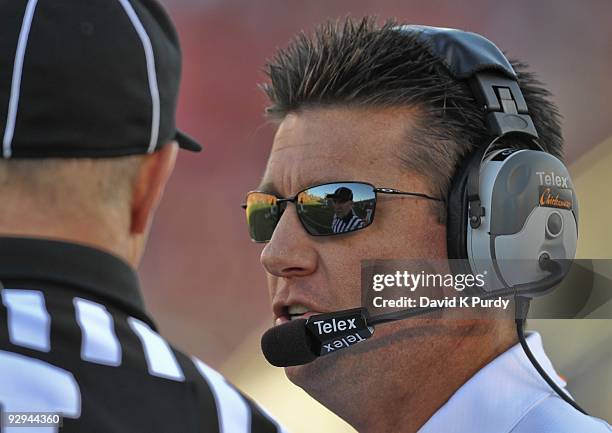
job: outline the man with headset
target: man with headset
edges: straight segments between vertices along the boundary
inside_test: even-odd
[[[261,340],[265,352],[281,340],[282,330],[313,316],[361,306],[360,262],[371,259],[448,258],[455,234],[447,229],[447,200],[454,170],[491,135],[482,105],[466,82],[458,78],[466,64],[470,76],[484,66],[514,78],[514,69],[533,122],[533,131],[514,85],[486,96],[500,99],[498,110],[510,114],[510,127],[502,119],[497,128],[524,128],[539,136],[539,148],[559,158],[562,153],[562,137],[556,108],[548,99],[549,93],[519,64],[510,65],[498,49],[486,51],[484,37],[448,29],[398,27],[392,21],[379,28],[371,19],[323,25],[312,38],[301,36],[279,53],[266,68],[270,79],[264,88],[271,103],[266,113],[279,123],[261,186],[247,196],[246,209],[252,240],[265,243],[260,260],[267,273],[274,317],[273,339]],[[379,328],[370,340],[358,333],[349,337],[360,344],[306,363],[280,360],[289,379],[361,432],[479,433],[528,432],[609,432],[610,426],[571,407],[540,376],[517,342],[514,320],[438,320],[424,314],[411,320],[396,321]],[[352,232],[319,237],[304,211],[292,205],[307,198],[313,202],[342,186],[364,199],[376,202],[375,218]],[[534,356],[557,388],[566,386],[544,353],[540,336],[534,332],[526,338]],[[469,221],[476,227],[487,215],[470,193]],[[338,323],[345,328],[348,321],[321,322],[322,332],[332,332]],[[463,49],[447,48],[454,37],[466,43]],[[265,203],[277,210],[274,218],[264,218]],[[510,147],[518,144],[503,138],[498,144]],[[289,350],[302,350],[301,346],[290,341]],[[428,32],[442,37],[427,40]]]
[[[179,42],[175,29],[162,7],[154,0],[59,0],[0,1],[0,137],[2,141],[0,175],[0,432],[58,431],[67,432],[211,432],[282,432],[277,423],[206,364],[175,349],[161,337],[145,307],[135,269],[140,262],[155,211],[174,166],[179,147],[198,152],[202,147],[174,127],[181,65]]]

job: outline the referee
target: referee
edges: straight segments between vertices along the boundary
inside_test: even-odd
[[[333,233],[343,233],[353,231],[363,227],[364,223],[362,219],[357,216],[354,210],[353,193],[349,188],[344,187],[340,187],[332,194],[328,194],[327,198],[331,199],[332,204],[334,211],[331,227]]]
[[[175,128],[175,110],[182,62],[177,35],[165,11],[152,0],[26,0],[0,2],[0,282],[0,392],[1,432],[180,432],[280,432],[280,426],[203,362],[175,350],[159,334],[144,306],[135,269],[140,261],[153,215],[174,165],[179,147],[198,152],[201,146]],[[62,414],[61,428],[52,420],[44,428],[40,412]],[[31,427],[14,429],[17,414]]]

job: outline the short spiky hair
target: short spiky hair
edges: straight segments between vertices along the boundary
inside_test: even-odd
[[[319,26],[312,37],[300,33],[287,48],[279,50],[265,68],[270,81],[262,86],[271,103],[267,110],[269,117],[280,120],[290,113],[309,108],[332,107],[382,107],[413,106],[421,114],[410,137],[413,146],[400,156],[407,167],[429,177],[436,193],[446,198],[450,178],[459,160],[487,137],[483,114],[467,84],[452,77],[442,62],[431,55],[426,46],[418,40],[414,34],[397,30],[398,23],[390,21],[378,27],[373,18],[368,17],[358,21],[348,19]],[[527,70],[524,64],[512,61],[528,108],[540,137],[542,147],[558,157],[562,157],[562,139],[557,108],[549,100],[550,94]]]

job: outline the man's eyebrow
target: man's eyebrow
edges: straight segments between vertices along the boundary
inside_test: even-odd
[[[333,183],[352,182],[359,182],[350,178],[334,175],[324,175],[316,178],[312,177],[306,177],[298,180],[297,184],[300,185],[300,190],[302,190],[316,186],[321,185]]]
[[[358,182],[358,181],[335,176],[323,176],[316,179],[312,178],[305,179],[298,182],[300,186],[299,191],[309,188],[319,185],[337,182]],[[276,186],[273,181],[262,182],[255,190],[256,191],[272,194],[278,196],[276,197],[281,197],[279,190]],[[296,194],[298,191],[295,191]]]

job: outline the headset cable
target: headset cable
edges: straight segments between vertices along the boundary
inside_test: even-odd
[[[529,310],[530,298],[521,295],[515,297],[516,319],[515,319],[517,335],[524,352],[534,367],[540,375],[546,382],[558,395],[561,398],[577,410],[586,415],[589,414],[577,404],[565,391],[561,389],[545,371],[534,356],[527,343],[524,332],[524,328],[528,311]],[[554,263],[554,260],[545,260],[549,263]]]

